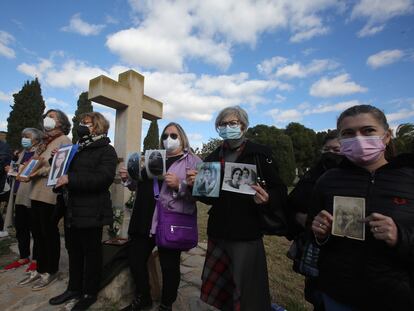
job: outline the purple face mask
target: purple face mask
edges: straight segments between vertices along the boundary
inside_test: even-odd
[[[365,165],[369,165],[377,161],[380,157],[384,151],[386,147],[382,140],[384,137],[376,136],[356,136],[351,138],[341,139],[340,142],[341,146],[340,147],[341,154],[345,155],[349,160],[355,163]]]

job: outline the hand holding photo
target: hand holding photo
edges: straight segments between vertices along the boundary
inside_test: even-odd
[[[365,240],[365,224],[363,221],[365,217],[365,198],[351,197],[334,196],[333,217],[332,230],[332,234],[338,236],[345,237],[353,239],[361,240]]]
[[[166,150],[162,149],[158,150],[147,150],[145,153],[145,166],[147,174],[149,179],[156,177],[160,178],[161,177],[166,173]]]
[[[18,174],[18,177],[29,178],[29,176],[37,170],[40,163],[40,159],[31,159],[31,160],[27,162],[25,166],[23,168],[20,174]]]
[[[12,176],[16,177],[18,175],[19,171],[20,165],[19,163],[15,163],[14,161],[11,161],[9,168],[9,170],[7,174],[8,176]]]
[[[222,186],[222,190],[240,193],[253,195],[257,192],[249,185],[255,184],[257,176],[257,172],[256,165],[240,163],[225,162],[225,169],[224,178]]]
[[[194,184],[193,189],[193,193],[192,191],[193,196],[218,197],[220,188],[219,186],[220,182],[220,162],[205,162],[197,164],[197,173]]]
[[[140,164],[141,158],[140,153],[136,152],[129,154],[127,161],[127,171],[130,178],[135,180],[139,180],[140,176],[141,166],[141,162]]]

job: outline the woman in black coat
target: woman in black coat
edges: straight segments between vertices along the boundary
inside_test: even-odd
[[[65,213],[65,229],[66,245],[69,256],[69,282],[67,290],[62,294],[53,298],[49,302],[53,305],[61,304],[71,299],[76,298],[80,299],[72,310],[85,310],[96,301],[96,297],[98,292],[101,273],[102,259],[101,243],[103,226],[112,224],[113,220],[112,207],[109,188],[113,181],[115,175],[118,158],[114,149],[110,144],[107,134],[109,127],[109,122],[99,112],[92,112],[81,115],[81,121],[78,128],[79,148],[72,161],[67,173],[59,178],[56,187],[58,189],[64,187],[68,194],[67,209]]]

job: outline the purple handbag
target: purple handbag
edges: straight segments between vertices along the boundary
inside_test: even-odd
[[[197,217],[196,209],[193,214],[189,214],[176,212],[163,207],[159,199],[159,190],[158,179],[154,178],[153,190],[156,203],[158,223],[156,230],[156,242],[157,246],[170,249],[174,249],[186,251],[197,246],[198,240]]]

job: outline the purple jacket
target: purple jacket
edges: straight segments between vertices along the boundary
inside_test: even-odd
[[[186,171],[189,169],[196,169],[196,164],[202,162],[199,157],[190,153],[185,153],[182,157],[173,163],[168,170],[168,172],[176,174],[180,181],[179,190],[174,190],[168,187],[166,183],[163,184],[160,190],[159,199],[162,206],[174,211],[182,213],[197,215],[196,210],[196,200],[192,196],[192,189],[186,185]],[[152,220],[151,230],[150,233],[155,235],[158,220],[157,213],[157,209],[155,209]]]

